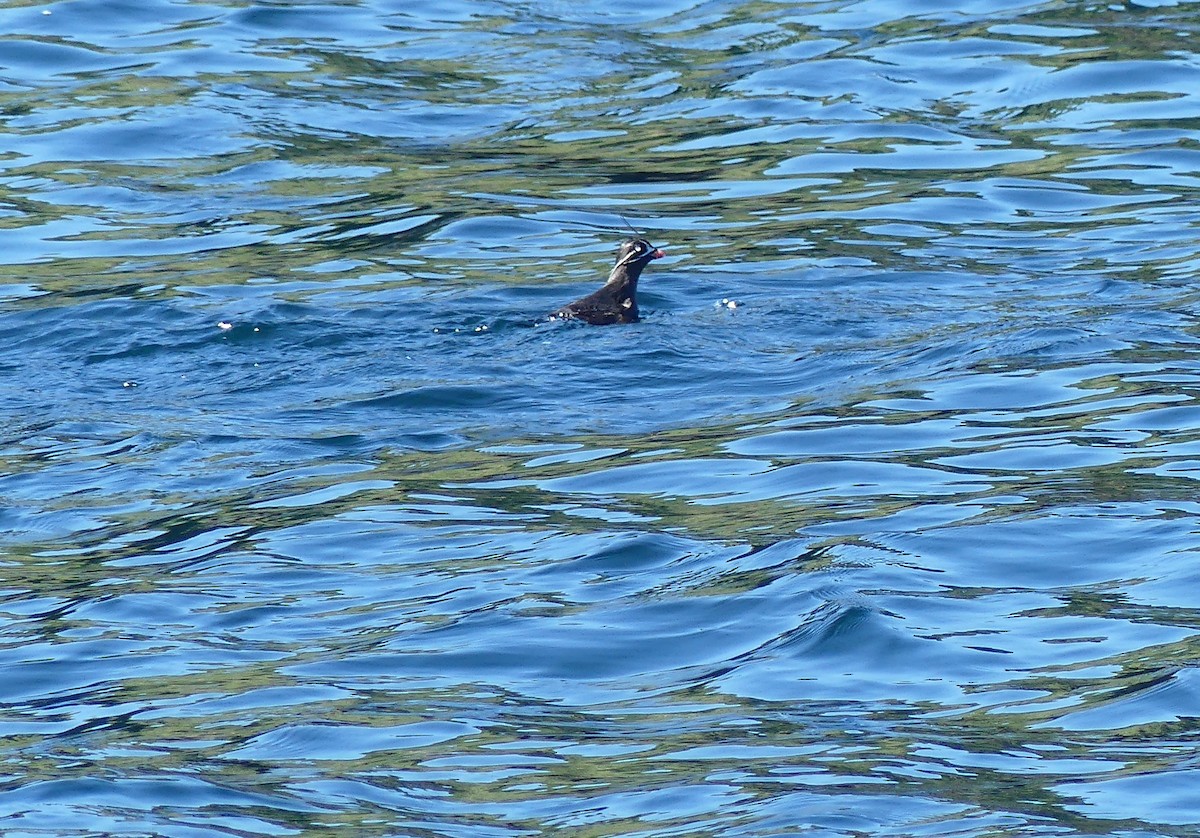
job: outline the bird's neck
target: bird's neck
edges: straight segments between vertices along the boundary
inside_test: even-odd
[[[640,267],[633,265],[618,265],[613,268],[609,275],[606,286],[613,288],[629,287],[631,290],[635,290],[641,271]]]

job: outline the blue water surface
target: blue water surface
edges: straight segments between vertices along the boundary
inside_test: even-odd
[[[0,751],[2,835],[723,836],[1188,836],[1200,832],[1200,405],[1200,300],[1195,218],[1200,192],[1200,7],[1190,0],[1101,3],[681,0],[658,3],[71,1],[0,8]],[[631,226],[667,252],[642,277],[641,323],[603,328],[545,320],[546,313],[598,286]]]

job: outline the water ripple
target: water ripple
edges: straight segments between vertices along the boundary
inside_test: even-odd
[[[1195,827],[1196,474],[1200,473],[1194,232],[1196,72],[1194,3],[860,2],[564,5],[550,2],[181,5],[32,3],[0,10],[0,110],[9,141],[0,159],[2,407],[0,510],[6,778],[0,812],[12,834],[529,834],[554,831],[644,835],[1191,834]],[[668,252],[642,279],[640,325],[607,330],[544,321],[545,313],[596,286],[631,225]]]

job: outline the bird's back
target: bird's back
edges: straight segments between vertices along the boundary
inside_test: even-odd
[[[630,294],[618,295],[606,285],[589,295],[565,306],[555,313],[555,317],[582,320],[593,325],[604,325],[636,322],[639,318],[636,301]]]

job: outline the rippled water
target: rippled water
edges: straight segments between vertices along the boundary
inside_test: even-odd
[[[661,2],[226,3],[74,1],[0,9],[0,335],[2,636],[0,832],[13,835],[894,835],[1194,835],[1200,827],[1200,498],[1200,377],[1195,207],[1200,185],[1200,10],[1194,2]],[[642,279],[642,323],[609,329],[543,321],[543,314],[597,286],[627,230],[622,216],[668,252]]]

